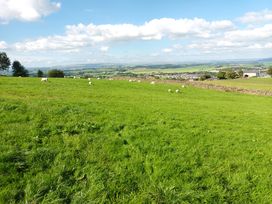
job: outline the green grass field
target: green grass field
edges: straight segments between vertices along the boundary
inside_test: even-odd
[[[0,82],[0,134],[1,138],[0,149],[0,203],[272,203],[272,128],[271,124],[272,114],[272,97],[246,95],[193,88],[184,88],[180,94],[166,92],[169,88],[175,89],[181,85],[167,84],[131,83],[124,81],[93,80],[94,85],[89,87],[87,79],[49,79],[49,83],[42,83],[36,78],[11,78],[1,77]]]
[[[247,78],[249,79],[244,79],[226,80],[220,80],[210,81],[206,81],[203,83],[207,83],[219,85],[231,87],[235,87],[248,89],[257,90],[265,90],[272,91],[272,78]]]

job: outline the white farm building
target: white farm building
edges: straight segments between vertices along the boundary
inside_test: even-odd
[[[260,77],[260,70],[246,70],[245,72],[244,70],[243,77],[247,78],[252,77]]]

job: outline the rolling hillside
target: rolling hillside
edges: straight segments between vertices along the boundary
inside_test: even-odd
[[[1,138],[0,149],[0,203],[89,203],[159,203],[272,203],[271,177],[272,157],[271,97],[245,95],[236,93],[229,93],[187,87],[183,90],[179,84],[167,84],[131,83],[124,81],[92,80],[92,87],[83,79],[49,79],[49,83],[42,83],[36,78],[13,78],[1,77],[0,82],[0,134]],[[168,93],[168,89],[176,90],[178,87],[182,93]]]

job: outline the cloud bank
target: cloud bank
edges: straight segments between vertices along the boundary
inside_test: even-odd
[[[131,44],[140,43],[140,46],[147,42],[153,42],[157,43],[157,49],[153,52],[148,53],[144,50],[130,48],[131,56],[125,52],[118,50],[119,58],[129,61],[132,59],[146,59],[150,56],[149,60],[163,59],[163,56],[167,56],[167,59],[172,60],[181,59],[183,55],[186,59],[190,57],[201,58],[209,58],[217,59],[217,57],[224,58],[243,58],[260,56],[256,54],[265,54],[270,57],[269,50],[272,54],[272,11],[268,10],[257,12],[250,12],[237,19],[211,21],[201,18],[194,18],[190,19],[184,18],[179,19],[167,18],[153,19],[144,23],[139,25],[133,24],[86,24],[66,25],[65,32],[61,35],[56,35],[46,36],[35,39],[31,39],[10,44],[0,40],[0,49],[7,49],[19,53],[35,53],[42,52],[47,54],[52,53],[72,53],[74,58],[76,53],[80,53],[78,59],[84,55],[86,60],[88,60],[85,53],[88,53],[97,60],[108,60],[115,59],[117,55],[111,48],[120,48],[120,45],[127,46]],[[50,3],[51,6],[60,7],[55,3]],[[166,44],[170,44],[170,46],[163,46]]]
[[[191,38],[199,38],[204,39],[212,37],[216,33],[228,30],[232,30],[234,26],[232,22],[227,20],[217,21],[212,21],[210,22],[200,18],[188,19],[182,19],[162,18],[160,19],[154,19],[141,25],[125,24],[117,24],[113,25],[109,24],[100,25],[90,24],[86,25],[82,24],[66,26],[66,31],[65,35],[48,36],[48,37],[22,42],[16,43],[14,47],[18,50],[27,50],[31,51],[40,50],[46,50],[50,49],[54,50],[63,49],[74,49],[87,46],[91,46],[98,43],[105,43],[120,41],[124,42],[140,40],[144,41],[157,40],[155,41],[161,40],[164,38],[172,39]]]

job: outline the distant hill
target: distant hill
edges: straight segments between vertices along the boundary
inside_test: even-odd
[[[29,69],[33,71],[37,71],[39,69],[45,71],[52,69],[73,70],[93,69],[108,68],[123,69],[121,68],[135,69],[139,68],[158,69],[166,69],[173,68],[171,69],[180,68],[185,68],[189,66],[213,65],[217,65],[242,64],[255,64],[268,63],[272,63],[272,58],[265,58],[263,59],[254,59],[226,60],[217,61],[203,62],[195,62],[197,63],[191,62],[184,63],[160,64],[134,64],[118,63],[120,64],[112,63],[107,63],[85,64],[63,65],[62,65],[47,67],[27,67],[27,69]]]
[[[266,59],[261,59],[256,62],[263,63],[272,63],[272,58],[264,58]]]

